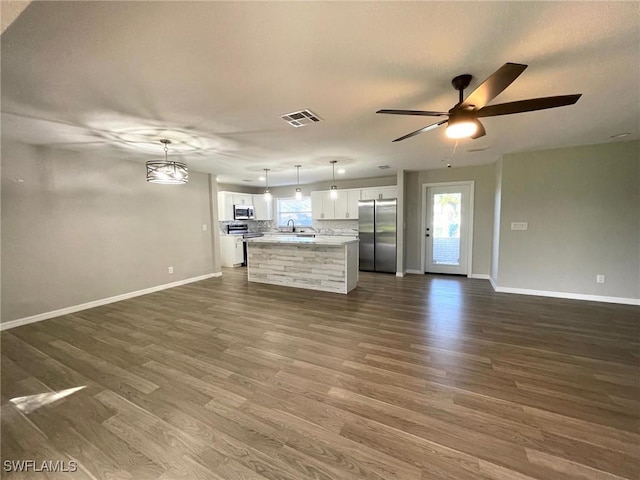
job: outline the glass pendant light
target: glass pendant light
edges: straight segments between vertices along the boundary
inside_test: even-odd
[[[186,164],[168,160],[168,145],[172,142],[166,138],[159,141],[164,144],[165,160],[155,160],[146,162],[147,176],[147,182],[161,184],[184,184],[188,182],[188,172]]]
[[[337,162],[337,160],[333,160],[329,162],[332,164],[332,180],[333,180],[332,184],[330,188],[330,198],[334,200],[338,198],[337,184],[336,186],[335,183],[335,165]]]
[[[269,189],[268,182],[268,171],[271,169],[266,168],[262,170],[266,171],[265,172],[265,183],[266,187],[264,193],[264,198],[266,202],[270,202],[272,199],[272,195]]]
[[[295,193],[295,197],[298,201],[302,200],[302,191],[300,187],[299,170],[301,166],[302,165],[294,165],[297,170],[297,187]]]

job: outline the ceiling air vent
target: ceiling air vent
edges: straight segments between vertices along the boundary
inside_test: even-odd
[[[280,117],[286,121],[286,122],[295,127],[300,127],[321,121],[320,117],[319,117],[308,109],[303,110],[285,114]]]
[[[382,170],[388,169],[391,167],[388,165],[379,165],[378,168]]]

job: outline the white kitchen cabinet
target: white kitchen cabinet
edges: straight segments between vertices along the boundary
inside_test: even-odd
[[[273,210],[273,206],[274,200],[266,201],[264,194],[253,194],[252,199],[254,210],[255,220],[274,220]]]
[[[257,206],[254,204],[261,202],[265,204],[264,199],[262,195],[256,195],[233,192],[218,192],[218,217],[219,221],[234,221],[234,205],[252,205]],[[272,214],[266,207],[266,205],[261,205],[258,207],[265,207],[260,213],[264,218],[257,218],[255,219],[272,220]],[[257,217],[258,212],[258,208],[255,211]]]
[[[359,219],[359,202],[361,199],[361,190],[357,189],[350,192],[349,199],[349,219]]]
[[[373,200],[393,198],[397,198],[397,186],[385,186],[381,187],[377,187],[363,188],[361,191],[361,200]]]
[[[388,199],[397,198],[398,194],[398,190],[397,186],[387,186],[385,187],[381,187],[381,193],[382,199]]]
[[[380,188],[363,188],[365,189],[361,189],[361,199],[364,200],[375,200],[379,199],[380,192]]]
[[[317,191],[311,192],[312,212],[312,218],[318,220],[326,220],[335,218],[334,200],[330,198],[330,191]]]
[[[253,196],[250,194],[238,193],[234,193],[232,194],[233,200],[233,204],[236,205],[252,205],[253,203]]]
[[[220,235],[221,266],[226,267],[231,267],[240,266],[244,261],[243,239],[241,235],[234,236],[230,235]]]
[[[351,190],[338,190],[338,197],[334,202],[334,219],[358,219],[358,202],[361,197],[361,189],[353,189]]]
[[[228,192],[218,192],[218,221],[230,221],[234,220],[233,209],[233,201],[232,194]]]

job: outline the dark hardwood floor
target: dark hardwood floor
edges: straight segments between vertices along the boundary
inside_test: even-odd
[[[640,479],[640,307],[494,293],[487,281],[441,276],[361,274],[359,287],[349,296],[247,283],[245,269],[224,269],[224,276],[1,332],[2,478],[127,479],[329,480],[352,479],[401,480],[528,480]],[[6,473],[6,460],[77,461],[76,473]]]

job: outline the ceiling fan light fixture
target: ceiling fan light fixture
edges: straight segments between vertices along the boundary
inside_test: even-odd
[[[446,134],[449,138],[459,138],[470,137],[475,140],[486,135],[485,127],[477,120],[481,118],[529,112],[572,105],[578,101],[582,94],[576,94],[537,98],[533,98],[500,104],[487,105],[518,78],[528,66],[523,64],[507,62],[485,80],[470,94],[465,98],[464,91],[470,84],[473,77],[469,74],[459,75],[452,80],[452,85],[459,93],[459,102],[447,112],[437,111],[415,110],[381,109],[375,113],[399,115],[412,115],[450,118],[426,126],[396,139],[392,142],[398,142],[439,127],[447,123]]]
[[[449,120],[448,125],[445,132],[447,137],[455,139],[466,138],[471,136],[476,133],[478,128],[477,124],[471,119],[462,119],[455,121]]]

